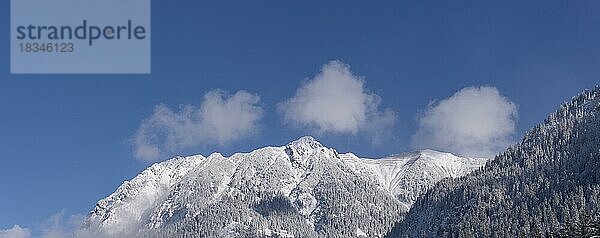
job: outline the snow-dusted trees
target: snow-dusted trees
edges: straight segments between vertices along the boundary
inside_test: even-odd
[[[585,210],[577,219],[570,219],[561,225],[559,229],[551,234],[554,237],[589,237],[600,236],[600,213],[591,214]]]
[[[484,168],[462,178],[440,182],[434,188],[418,199],[406,218],[395,227],[390,237],[418,236],[437,237],[538,237],[559,236],[580,237],[597,232],[597,218],[595,214],[600,214],[600,86],[594,90],[585,92],[563,105],[542,124],[531,129],[519,144],[507,150],[488,163]]]

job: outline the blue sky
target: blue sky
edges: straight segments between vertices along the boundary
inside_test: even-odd
[[[152,75],[10,75],[9,70],[9,1],[0,2],[0,46],[0,75],[0,179],[3,190],[0,194],[0,229],[10,228],[15,224],[36,230],[52,215],[62,211],[66,214],[85,214],[94,207],[96,201],[113,192],[119,184],[140,172],[149,163],[134,158],[132,140],[144,119],[151,116],[156,105],[162,104],[176,114],[180,105],[190,104],[199,107],[206,93],[217,88],[228,92],[224,100],[241,89],[261,98],[253,105],[263,111],[248,135],[216,144],[198,142],[192,146],[175,150],[180,154],[247,151],[267,145],[282,145],[303,135],[312,134],[326,145],[368,157],[376,157],[415,149],[414,136],[423,124],[424,114],[443,117],[442,109],[460,100],[443,101],[460,91],[459,95],[476,95],[484,90],[478,88],[462,91],[465,87],[493,86],[500,95],[502,105],[514,105],[518,115],[504,114],[516,127],[501,136],[515,140],[529,128],[540,122],[561,103],[587,88],[591,88],[600,81],[600,1],[392,1],[384,3],[317,1],[206,2],[174,0],[152,2]],[[380,101],[371,105],[375,116],[390,110],[394,115],[394,123],[387,124],[385,129],[392,136],[375,145],[365,129],[335,131],[284,119],[286,109],[278,109],[298,93],[298,89],[319,78],[320,70],[334,59],[350,70],[352,79],[362,78],[365,95],[379,97]]]

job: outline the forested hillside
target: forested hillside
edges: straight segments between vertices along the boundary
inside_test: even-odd
[[[549,116],[542,124],[531,129],[518,144],[508,149],[491,161],[482,169],[458,179],[441,181],[433,188],[419,198],[405,218],[395,226],[389,237],[554,237],[589,237],[600,233],[600,87],[578,95]]]

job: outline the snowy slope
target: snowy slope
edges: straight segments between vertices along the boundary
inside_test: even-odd
[[[383,236],[412,204],[418,195],[443,178],[461,176],[485,164],[485,159],[460,158],[451,154],[427,150],[392,156],[381,159],[363,159],[350,153],[340,154],[333,149],[325,147],[311,137],[303,137],[283,147],[267,147],[247,153],[238,153],[226,158],[217,152],[207,157],[200,156],[180,157],[153,165],[131,180],[120,186],[115,193],[100,201],[88,217],[82,234],[92,234],[96,236],[141,236],[168,237],[190,235],[213,236],[300,236],[305,237],[330,236]]]
[[[112,194],[106,198],[99,201],[94,209],[89,215],[85,225],[105,231],[109,235],[117,235],[122,234],[136,228],[142,223],[143,219],[142,215],[147,212],[150,208],[170,192],[172,186],[179,181],[189,172],[201,164],[205,159],[203,156],[197,155],[188,157],[179,157],[159,163],[154,164],[130,181],[126,181]]]
[[[438,181],[448,177],[455,178],[463,176],[484,165],[488,159],[476,158],[461,158],[449,153],[438,152],[431,150],[424,150],[417,152],[375,160],[365,160],[366,164],[375,171],[377,171],[377,176],[385,187],[400,200],[401,203],[406,206],[407,210],[411,207],[418,195],[423,193]]]
[[[423,150],[419,151],[395,155],[379,159],[365,159],[359,158],[350,153],[339,156],[359,171],[375,178],[379,185],[398,198],[407,212],[418,196],[426,191],[434,184],[444,178],[455,178],[463,176],[475,170],[484,165],[488,160],[484,158],[462,158],[449,153],[440,152],[432,150]]]

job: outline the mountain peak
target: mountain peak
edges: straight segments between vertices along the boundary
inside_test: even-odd
[[[310,136],[306,135],[308,136],[303,136],[289,143],[301,143],[299,142],[306,143],[312,143],[314,142],[319,143],[314,137]]]
[[[323,148],[323,145],[316,140],[310,136],[304,136],[289,143],[285,146],[285,150],[292,160],[298,160],[306,162],[307,157],[315,152],[319,148]]]
[[[416,152],[419,153],[420,156],[430,157],[441,158],[453,157],[457,156],[449,152],[439,151],[431,149],[423,149]]]
[[[287,147],[304,150],[313,150],[317,148],[323,147],[323,145],[314,138],[311,136],[303,136],[296,140],[289,143],[288,143]]]

